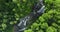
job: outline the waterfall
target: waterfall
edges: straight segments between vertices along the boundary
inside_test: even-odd
[[[19,28],[17,29],[18,31],[16,32],[21,32],[25,30],[28,25],[26,25],[30,23],[30,19],[31,20],[35,18],[37,17],[43,13],[44,13],[45,9],[44,11],[45,6],[43,4],[43,0],[38,0],[41,2],[37,3],[37,4],[34,9],[33,12],[32,12],[28,15],[21,19],[20,18],[20,22],[15,26]],[[39,10],[35,11],[35,9],[39,7],[40,5],[41,8]],[[35,17],[35,16],[36,16],[36,17]]]

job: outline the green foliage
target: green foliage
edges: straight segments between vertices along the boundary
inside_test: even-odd
[[[33,29],[37,28],[39,25],[37,23],[33,23],[31,27]]]
[[[57,15],[59,15],[59,14],[57,14],[58,11],[55,11],[55,10],[50,10],[50,11],[48,11],[48,12],[43,14],[42,16],[39,17],[36,22],[33,23],[31,26],[30,29],[32,29],[34,31],[38,32],[40,29],[43,29],[43,32],[46,31],[46,32],[57,32],[59,29],[58,27],[60,26],[60,22],[59,22],[60,18],[57,17]],[[44,17],[43,15],[45,15]],[[38,29],[35,28],[38,28]],[[54,11],[52,12],[52,11]],[[60,17],[60,16],[59,16]],[[37,22],[38,21],[38,22]],[[32,27],[32,28],[31,27]],[[37,30],[38,30],[38,31]]]
[[[42,14],[42,16],[39,17],[31,26],[34,26],[35,28],[39,28],[36,30],[37,29],[31,28],[31,27],[27,28],[27,31],[29,29],[33,30],[34,32],[60,32],[60,0],[44,0],[44,3],[46,7],[45,7],[45,13]],[[34,23],[37,23],[37,24],[35,24],[35,26],[33,25]],[[36,27],[36,25],[38,26]],[[38,24],[38,25],[37,24]]]
[[[44,29],[48,28],[48,24],[46,23],[42,23],[41,26],[42,29]]]
[[[32,29],[27,29],[29,30],[25,30],[24,32],[33,32]]]
[[[43,32],[43,30],[41,29],[39,30],[37,31],[39,32]]]
[[[6,24],[2,24],[3,31],[7,26],[6,25]]]
[[[20,18],[24,17],[25,16],[31,12],[32,11],[32,7],[36,4],[34,3],[37,3],[38,0],[0,0],[0,32],[11,32],[13,31],[9,31],[13,29],[12,26],[13,28],[14,24],[16,24]],[[23,32],[60,32],[60,0],[44,0],[45,9],[45,13],[36,20],[36,22],[35,22],[26,30]]]
[[[0,0],[0,32],[5,32],[6,31],[7,32],[7,30],[10,30],[7,28],[11,27],[15,26],[13,25],[15,24],[19,21],[17,20],[21,20],[19,19],[29,14],[32,10],[32,6],[36,5],[34,4],[38,2],[35,0]],[[11,31],[12,29],[13,28],[10,29]]]
[[[58,32],[56,31],[58,30],[53,27],[48,27],[46,31],[47,32]]]
[[[60,0],[44,0],[44,3],[46,7],[45,10],[46,8],[46,12],[47,12],[52,9],[56,9],[54,10],[60,9]]]

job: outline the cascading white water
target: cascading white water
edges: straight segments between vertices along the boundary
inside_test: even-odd
[[[18,31],[17,32],[21,32],[21,31],[24,31],[26,28],[27,27],[27,22],[29,24],[28,21],[32,20],[35,15],[37,18],[38,16],[36,16],[37,14],[39,15],[41,14],[44,13],[45,10],[44,10],[45,6],[43,5],[43,0],[39,0],[39,3],[38,2],[35,8],[38,8],[40,6],[41,8],[39,10],[35,12],[35,10],[33,10],[33,12],[30,13],[29,15],[26,16],[24,18],[20,19],[20,22],[15,26],[20,27],[17,29]],[[40,4],[42,4],[40,5]],[[42,5],[42,6],[41,6]]]

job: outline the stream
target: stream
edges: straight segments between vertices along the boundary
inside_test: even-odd
[[[28,15],[24,17],[19,20],[20,22],[16,25],[14,27],[14,32],[23,32],[27,27],[29,25],[33,22],[29,21],[38,17],[43,14],[45,10],[44,11],[45,6],[43,4],[43,0],[39,0],[39,3],[37,3],[32,12]]]

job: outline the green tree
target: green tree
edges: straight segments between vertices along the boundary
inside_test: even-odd
[[[7,32],[11,30],[12,30],[12,26],[13,28],[14,24],[18,24],[16,23],[20,21],[17,20],[21,20],[19,19],[29,14],[32,10],[32,6],[36,5],[34,4],[37,3],[37,0],[0,0],[0,27],[1,25],[0,31],[5,32]],[[11,29],[10,28],[11,26]],[[7,30],[8,30],[8,31],[7,31]]]
[[[25,30],[24,32],[33,32],[32,29],[27,29],[29,30]]]
[[[29,29],[33,29],[33,31],[38,32],[42,32],[40,31],[45,32],[60,32],[60,3],[59,5],[60,1],[60,0],[44,0],[45,8],[45,13],[41,14],[43,15],[37,18],[39,19],[35,19],[37,20],[31,25],[32,27],[34,23],[38,23],[37,27],[35,25],[33,26],[40,29],[35,30],[37,29],[35,29],[30,27],[27,29],[31,28]]]
[[[48,27],[46,31],[47,32],[58,32],[56,31],[58,30],[53,27]]]

